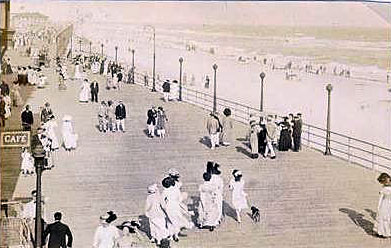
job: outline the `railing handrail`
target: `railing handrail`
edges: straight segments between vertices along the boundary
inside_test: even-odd
[[[391,149],[386,148],[376,144],[369,142],[356,138],[351,137],[344,134],[339,133],[332,131],[330,131],[330,133],[335,135],[339,136],[355,141],[371,146],[391,152]],[[305,126],[309,126],[309,127],[317,129],[323,131],[327,132],[327,130],[323,128],[318,127],[311,124],[305,123],[302,124]]]

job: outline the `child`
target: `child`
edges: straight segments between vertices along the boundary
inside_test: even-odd
[[[28,174],[26,175],[33,174],[34,172],[34,159],[26,147],[24,147],[22,151],[21,157],[22,159],[21,166],[21,170],[22,174]]]
[[[229,188],[232,192],[232,202],[233,206],[236,211],[237,219],[238,222],[241,223],[241,218],[240,213],[242,209],[247,209],[248,207],[246,196],[248,195],[243,191],[245,181],[242,179],[242,175],[241,171],[235,169],[232,173],[233,177],[230,181]]]
[[[373,231],[377,232],[378,236],[383,238],[387,237],[391,237],[391,176],[386,173],[381,173],[381,174],[377,179],[379,183],[383,185],[383,187],[381,191],[380,192],[380,197],[378,205],[377,223],[376,224]]]

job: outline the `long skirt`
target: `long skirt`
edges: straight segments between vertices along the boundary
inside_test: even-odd
[[[162,241],[161,240],[166,238],[170,235],[167,226],[166,220],[163,215],[162,217],[149,218],[150,233],[152,238],[154,238],[158,241]]]
[[[266,145],[266,132],[265,130],[261,130],[259,134],[258,135],[258,147],[259,153],[265,154],[263,153],[265,153]]]
[[[75,149],[77,146],[77,142],[78,136],[77,134],[69,133],[64,133],[63,135],[64,147],[67,149]]]
[[[291,135],[289,131],[290,130],[284,129],[282,130],[281,130],[279,142],[279,150],[282,151],[289,151],[287,150],[291,149],[292,144],[292,140]]]

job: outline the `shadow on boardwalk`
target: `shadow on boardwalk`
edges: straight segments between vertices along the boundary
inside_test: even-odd
[[[372,221],[365,219],[364,214],[362,214],[354,210],[347,208],[340,208],[339,211],[348,215],[348,216],[355,225],[363,229],[367,234],[367,235],[377,237],[377,236],[376,232],[373,231],[374,225],[374,223]],[[366,211],[370,213],[372,218],[375,219],[376,213],[369,209],[366,209]]]

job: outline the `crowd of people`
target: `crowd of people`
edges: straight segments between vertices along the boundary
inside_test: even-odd
[[[282,121],[278,122],[276,116],[269,115],[266,118],[262,116],[258,118],[256,115],[250,115],[250,119],[249,123],[250,127],[249,134],[249,144],[251,151],[251,157],[254,159],[258,158],[260,153],[262,157],[267,158],[270,152],[271,159],[276,159],[275,147],[280,151],[286,151],[291,150],[297,153],[301,148],[302,118],[300,112],[295,116],[289,113],[289,117],[282,117]]]
[[[189,197],[188,193],[182,191],[182,187],[183,183],[180,179],[180,173],[174,168],[169,169],[161,183],[160,188],[158,183],[151,184],[147,188],[147,196],[145,206],[145,215],[148,219],[149,230],[145,230],[150,241],[160,247],[170,247],[170,241],[179,242],[179,236],[188,236],[183,231],[196,228],[208,230],[212,232],[223,223],[225,216],[223,209],[224,191],[225,191],[224,182],[221,176],[220,164],[208,160],[205,170],[202,175],[203,183],[198,187],[199,197],[195,211],[189,211],[186,202]],[[100,226],[96,229],[93,245],[94,248],[111,248],[144,247],[148,241],[140,234],[141,229],[140,221],[127,221],[118,226],[115,225],[116,215],[113,211],[108,211],[106,214],[100,217],[101,222]],[[235,210],[237,223],[241,223],[242,219],[242,211],[249,209],[247,195],[244,190],[245,181],[240,170],[236,169],[231,172],[232,176],[228,184],[228,189],[232,195],[232,205]],[[121,235],[119,229],[123,229],[126,222],[130,229]],[[125,238],[128,242],[123,242]]]

